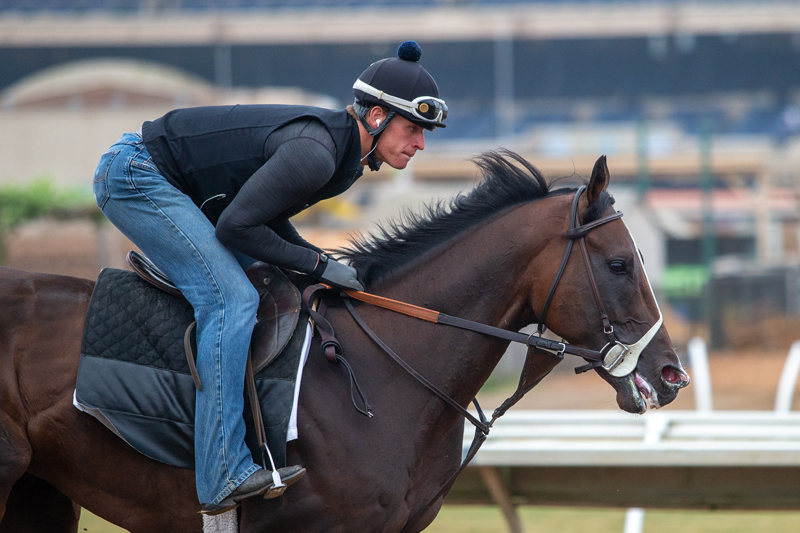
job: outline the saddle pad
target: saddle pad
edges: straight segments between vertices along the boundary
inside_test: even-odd
[[[91,297],[84,328],[80,362],[74,399],[77,406],[92,415],[141,453],[164,463],[185,468],[194,468],[194,431],[195,387],[190,374],[183,346],[183,334],[194,318],[192,307],[185,299],[172,296],[155,288],[132,272],[114,269],[103,269]],[[285,446],[295,392],[295,384],[306,335],[307,313],[301,310],[299,324],[286,346],[270,364],[255,375],[270,450],[278,467],[285,466]],[[245,395],[244,417],[247,427],[246,442],[256,462],[261,463],[263,455],[259,452],[249,404]]]

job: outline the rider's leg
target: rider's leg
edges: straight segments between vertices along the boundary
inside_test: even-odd
[[[110,150],[119,152],[114,158],[103,156],[95,181],[95,195],[105,215],[149,257],[180,289],[194,307],[198,326],[198,355],[197,366],[204,388],[196,393],[195,454],[198,497],[203,504],[217,504],[258,469],[244,441],[243,401],[244,371],[249,342],[256,316],[258,296],[231,251],[216,239],[213,226],[188,197],[170,185],[153,164],[139,138],[128,134]]]

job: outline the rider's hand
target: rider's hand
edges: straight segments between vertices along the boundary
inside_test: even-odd
[[[312,275],[321,280],[337,287],[363,291],[365,287],[358,281],[356,270],[350,266],[339,262],[320,253],[318,266]]]

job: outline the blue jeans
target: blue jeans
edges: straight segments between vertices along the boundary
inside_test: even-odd
[[[198,497],[201,504],[217,504],[258,469],[244,441],[245,425],[243,418],[245,364],[258,306],[258,294],[244,273],[242,264],[249,262],[215,239],[215,228],[189,197],[171,185],[155,166],[140,136],[127,133],[102,156],[94,177],[93,188],[97,204],[108,219],[145,253],[180,289],[194,308],[198,340],[197,368],[204,389],[196,392],[195,438],[195,466]]]

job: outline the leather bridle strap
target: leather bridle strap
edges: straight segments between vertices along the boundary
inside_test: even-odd
[[[589,223],[575,227],[567,231],[564,236],[572,240],[585,237],[591,230],[610,221],[618,219],[623,216],[623,212],[617,210],[617,212]],[[577,225],[578,221],[576,219],[575,224]]]
[[[574,240],[568,240],[567,247],[558,271],[545,300],[542,310],[537,319],[537,331],[540,336],[544,334],[545,330],[545,319],[558,284],[564,272],[570,256]]]
[[[585,266],[586,266],[587,274],[594,296],[597,305],[599,310],[604,333],[607,335],[611,344],[616,342],[611,324],[607,314],[605,310],[593,272],[584,237],[580,237],[579,242]],[[577,212],[575,216],[577,219]]]
[[[457,402],[416,371],[379,338],[363,320],[357,312],[349,299],[344,299],[344,303],[349,313],[366,334],[386,353],[399,365],[413,377],[446,403],[455,409],[462,416],[475,426],[475,432],[473,440],[468,451],[457,470],[452,474],[436,494],[428,501],[427,505],[418,511],[405,525],[401,533],[408,531],[424,513],[428,511],[435,503],[441,497],[448,491],[458,476],[474,457],[487,437],[491,425],[485,416],[476,398],[472,399],[481,420],[476,418]]]
[[[565,353],[592,360],[602,360],[602,352],[575,346],[562,342],[522,333],[507,330],[471,321],[402,302],[363,292],[346,289],[342,291],[349,297],[369,304],[433,323],[447,325],[523,344],[529,347],[534,347],[563,354]]]
[[[540,336],[544,334],[546,328],[545,321],[551,302],[569,259],[574,241],[571,239],[567,241],[567,246],[558,271],[550,288],[541,312],[537,318],[537,331]],[[582,186],[578,190],[573,198],[569,220],[569,229],[568,233],[576,228],[577,222],[576,218],[578,205],[580,196],[587,186]]]
[[[548,293],[541,312],[537,319],[537,326],[540,336],[545,330],[545,320],[553,297],[562,277],[569,259],[574,241],[579,240],[595,298],[601,310],[601,315],[605,316],[604,310],[588,258],[588,253],[586,249],[584,238],[590,231],[608,222],[621,218],[624,214],[620,211],[581,226],[578,214],[578,206],[581,195],[587,188],[584,184],[577,191],[572,202],[568,231],[563,235],[569,239],[561,264]],[[606,324],[608,320],[606,316],[604,323],[605,332],[607,329]]]
[[[379,338],[363,320],[348,299],[344,299],[344,305],[357,323],[370,338],[399,365],[418,381],[436,395],[456,410],[464,417],[470,421],[473,425],[484,433],[488,433],[489,429],[488,424],[477,419],[463,407],[420,374],[407,363]]]

